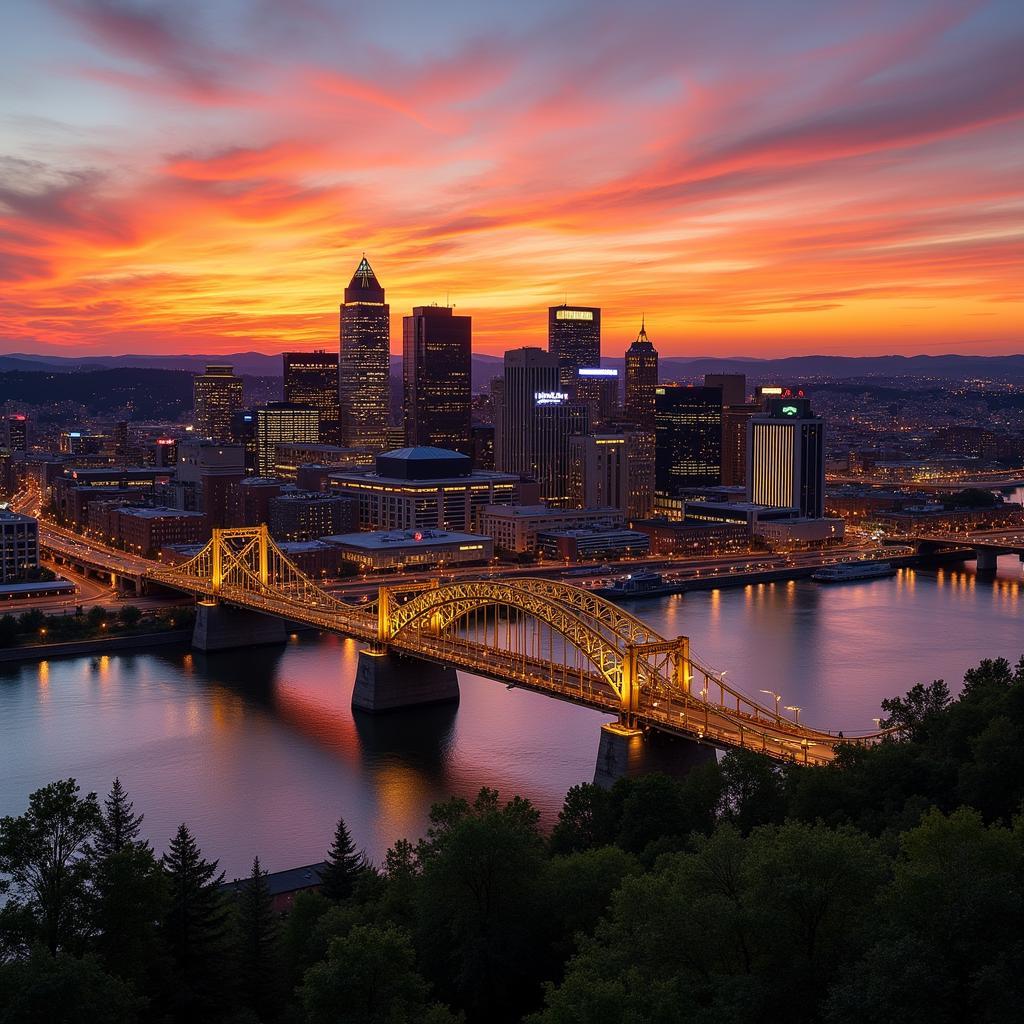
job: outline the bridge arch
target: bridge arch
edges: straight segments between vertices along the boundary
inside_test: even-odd
[[[544,625],[578,650],[585,660],[594,667],[621,702],[628,698],[629,682],[625,679],[628,643],[582,609],[556,601],[543,588],[525,588],[516,583],[474,580],[447,584],[420,592],[403,603],[388,598],[380,608],[381,642],[400,641],[409,631],[422,630],[438,636],[448,632],[471,613],[493,609],[529,618]]]

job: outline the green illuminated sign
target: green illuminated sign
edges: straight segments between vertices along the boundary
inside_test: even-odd
[[[782,415],[793,416],[797,415],[798,411],[797,407],[791,405],[787,405],[782,407]]]

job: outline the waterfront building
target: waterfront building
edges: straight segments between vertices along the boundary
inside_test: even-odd
[[[630,421],[645,431],[654,431],[656,389],[659,381],[659,368],[658,353],[648,338],[643,322],[636,339],[625,352],[624,413]]]
[[[471,532],[482,507],[515,503],[519,496],[519,477],[512,474],[472,469],[472,460],[461,452],[427,447],[412,447],[377,455],[374,470],[353,470],[329,475],[331,490],[357,498],[359,503],[359,530],[420,530],[428,528]]]
[[[492,538],[475,533],[457,532],[429,528],[421,530],[359,532],[324,538],[324,542],[338,548],[344,560],[357,564],[362,572],[400,567],[417,569],[436,565],[453,566],[486,562],[493,557],[494,546]]]
[[[384,448],[390,408],[390,308],[385,299],[385,293],[364,255],[347,287],[339,312],[339,340],[338,385],[343,445]]]
[[[22,581],[28,572],[37,568],[39,563],[38,522],[34,517],[0,509],[0,583],[13,583]]]
[[[540,532],[537,537],[537,550],[542,556],[574,562],[586,559],[619,559],[629,557],[642,557],[650,551],[650,540],[647,534],[636,530],[621,528],[606,528],[593,527]]]
[[[575,385],[580,368],[600,368],[601,344],[601,310],[596,307],[570,306],[565,304],[548,308],[548,352],[556,358],[559,371],[559,383],[561,390],[569,390]]]
[[[403,377],[405,445],[445,448],[471,456],[471,351],[472,317],[454,315],[452,307],[423,306],[414,308],[411,315],[403,318]]]
[[[277,446],[282,444],[319,443],[319,413],[311,407],[282,402],[269,404],[256,408],[255,438],[256,450],[256,468],[259,476],[273,476],[277,463]]]
[[[654,485],[654,436],[640,430],[614,434],[595,434],[571,437],[569,441],[569,486],[568,505],[573,508],[613,507],[621,509],[629,519],[646,517],[650,514]]]
[[[683,521],[670,521],[663,519],[632,520],[632,528],[645,533],[650,539],[650,553],[661,556],[713,556],[750,550],[752,532],[745,523],[733,522],[714,522],[687,519]]]
[[[667,384],[655,388],[656,481],[655,486],[657,494],[672,497],[690,489],[719,484],[721,475],[721,457],[722,425],[721,389]]]
[[[823,420],[812,413],[809,400],[805,398],[770,398],[764,414],[751,417],[748,422],[747,461],[747,498],[750,502],[776,508],[795,508],[800,517],[821,518],[824,514],[825,466]]]
[[[270,498],[268,504],[268,524],[271,535],[277,540],[294,541],[315,540],[328,535],[343,533],[356,529],[358,516],[356,499],[336,493],[312,492],[288,490]]]
[[[498,550],[515,553],[536,551],[538,534],[568,529],[621,527],[624,523],[624,514],[620,508],[592,508],[586,509],[554,508],[544,505],[519,505],[501,506],[491,505],[480,509],[477,531],[493,538]]]
[[[323,350],[311,352],[292,352],[283,354],[283,396],[286,403],[312,407],[317,410],[320,418],[320,440],[330,443],[339,443],[341,435],[339,404],[339,360],[337,355]]]
[[[233,367],[229,365],[207,365],[205,373],[196,375],[193,382],[194,414],[194,426],[197,436],[210,438],[220,442],[231,441],[232,416],[243,406],[243,381],[234,375]]]

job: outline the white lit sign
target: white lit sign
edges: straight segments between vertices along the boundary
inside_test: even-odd
[[[784,390],[780,387],[774,386],[766,386],[761,388],[761,393],[764,395],[774,395],[781,396]]]
[[[579,368],[578,375],[582,377],[607,378],[617,378],[618,374],[618,370],[611,368]]]
[[[595,318],[593,312],[585,310],[561,309],[556,311],[556,319],[561,320],[574,320],[591,321]]]
[[[567,393],[559,392],[536,392],[534,396],[536,405],[545,405],[560,404],[568,400],[569,396]]]

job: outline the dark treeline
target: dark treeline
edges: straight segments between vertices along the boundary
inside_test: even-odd
[[[141,837],[141,820],[118,781],[103,802],[65,779],[32,794],[25,814],[0,820],[0,870],[6,901],[0,913],[0,1024],[90,1022],[379,1024],[525,1021],[531,1024],[650,1024],[800,1021],[839,1024],[999,1022],[1018,1018],[1024,991],[1024,665],[996,659],[968,672],[958,700],[938,681],[883,704],[894,738],[868,750],[846,746],[834,766],[819,768],[784,767],[739,751],[676,780],[658,774],[620,782],[608,792],[586,784],[570,790],[556,826],[546,835],[530,802],[484,790],[472,802],[459,798],[434,806],[425,838],[395,843],[380,868],[369,865],[340,821],[320,891],[300,894],[287,916],[276,915],[259,861],[237,894],[221,889],[222,876],[183,824],[160,859]]]

